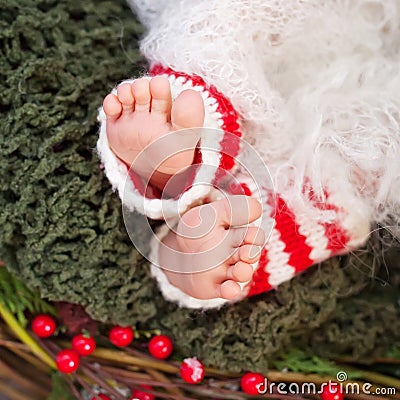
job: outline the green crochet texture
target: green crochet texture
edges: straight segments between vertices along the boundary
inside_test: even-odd
[[[357,358],[368,358],[382,353],[400,340],[400,324],[398,298],[400,277],[396,253],[386,275],[386,268],[380,268],[381,279],[390,283],[385,286],[377,279],[372,255],[367,253],[330,261],[283,285],[278,290],[218,311],[202,312],[181,309],[164,301],[148,272],[148,264],[133,248],[123,225],[120,201],[105,178],[94,150],[97,138],[97,110],[103,98],[118,81],[146,73],[146,64],[139,54],[137,41],[143,30],[122,0],[0,0],[0,108],[2,116],[0,122],[0,256],[15,275],[33,288],[39,288],[45,298],[83,304],[95,319],[123,324],[133,324],[140,329],[160,329],[174,338],[179,355],[197,355],[208,365],[231,370],[265,370],[272,357],[292,347],[299,347],[320,355],[350,354]]]

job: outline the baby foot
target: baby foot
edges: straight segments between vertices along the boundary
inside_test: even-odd
[[[103,101],[103,108],[107,118],[106,123],[107,135],[110,147],[117,156],[127,164],[131,165],[138,159],[133,168],[136,172],[145,178],[149,178],[154,173],[154,157],[138,157],[138,156],[147,146],[168,133],[183,129],[202,127],[204,120],[204,105],[200,94],[192,90],[186,90],[181,93],[172,104],[170,85],[168,79],[164,77],[158,76],[149,80],[144,78],[136,80],[132,83],[123,83],[118,86],[116,94],[108,94]],[[186,144],[192,150],[176,154],[160,165],[157,171],[162,174],[173,175],[178,171],[192,164],[194,154],[194,150],[199,139],[198,134],[188,135],[188,131],[181,131],[185,136]],[[175,148],[171,148],[171,153],[175,153]],[[179,147],[179,142],[173,144]]]
[[[163,241],[159,255],[160,264],[170,283],[192,297],[203,299],[223,298],[229,300],[237,299],[243,293],[240,284],[251,280],[253,273],[253,269],[251,265],[259,260],[261,247],[265,240],[264,232],[260,228],[246,226],[261,217],[262,207],[256,199],[245,196],[233,196],[191,209],[182,217],[178,225],[176,233],[171,231]]]

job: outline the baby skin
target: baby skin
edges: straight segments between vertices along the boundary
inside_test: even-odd
[[[261,247],[265,240],[263,230],[249,225],[261,216],[261,205],[257,200],[246,196],[236,195],[195,207],[186,212],[180,219],[176,228],[170,231],[164,239],[159,254],[159,263],[170,283],[192,297],[204,300],[218,298],[233,300],[244,295],[241,283],[251,280],[253,273],[252,265],[259,260]],[[160,76],[150,79],[139,79],[131,83],[123,83],[118,86],[116,95],[110,94],[104,99],[103,106],[107,119],[106,124],[108,141],[113,152],[139,175],[146,179],[153,186],[162,191],[167,189],[170,179],[192,164],[196,146],[199,140],[198,127],[202,127],[204,122],[204,105],[200,94],[192,90],[184,90],[173,102],[169,82],[166,78]],[[150,145],[172,132],[177,132],[181,139],[173,142],[172,148],[160,151]]]

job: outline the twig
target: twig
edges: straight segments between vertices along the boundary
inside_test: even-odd
[[[374,382],[382,385],[388,388],[393,387],[397,389],[400,389],[400,380],[395,378],[393,378],[388,376],[373,372],[365,371],[360,371],[362,375],[360,376],[367,381]]]
[[[123,369],[121,368],[110,366],[102,365],[100,366],[95,368],[98,368],[110,374],[112,375],[110,376],[126,377],[133,380],[146,381],[151,382],[148,380],[148,376],[147,374],[134,371],[132,371],[127,367]]]
[[[61,349],[59,345],[52,340],[38,338],[38,336],[36,339],[43,349],[44,348],[54,359],[58,353],[59,353]],[[62,348],[66,348],[70,346],[66,346]]]
[[[73,374],[74,377],[83,388],[86,392],[92,396],[94,396],[97,398],[96,394],[92,388],[88,383],[86,383],[85,379],[78,374]]]
[[[0,301],[0,314],[4,320],[7,324],[21,341],[27,345],[31,350],[36,355],[52,368],[56,370],[56,365],[54,361],[40,346],[26,331],[18,322],[14,316],[5,308]]]
[[[31,354],[23,351],[19,349],[9,349],[16,354],[21,358],[22,358],[38,370],[45,374],[49,374],[51,371],[47,364],[44,364],[41,359],[37,358]]]
[[[132,385],[134,386],[141,385],[151,385],[159,387],[163,387],[167,384],[158,382],[151,381],[147,375],[142,373],[131,372],[126,370],[113,367],[97,366],[96,370],[100,374],[109,379],[113,379],[129,387]]]
[[[120,364],[134,365],[139,366],[145,368],[152,368],[160,370],[164,372],[171,373],[176,373],[180,370],[175,366],[165,363],[152,360],[146,360],[127,354],[124,352],[107,349],[97,349],[92,353],[92,357],[95,358],[114,361]]]
[[[26,400],[26,394],[23,394],[7,384],[4,380],[0,379],[1,393],[11,400]]]
[[[125,397],[120,394],[119,392],[109,385],[107,384],[91,370],[91,367],[87,365],[81,365],[80,369],[83,374],[84,374],[91,380],[96,384],[111,394],[118,400],[125,400]]]
[[[0,339],[0,346],[8,349],[19,356],[35,366],[36,368],[45,373],[49,373],[50,371],[48,365],[43,362],[40,358],[38,358],[31,354],[32,352],[31,348],[25,344],[11,340],[7,339]],[[43,347],[41,342],[37,342]]]
[[[102,367],[102,375],[111,377],[127,387],[145,385],[151,385],[151,386],[167,388],[168,387],[176,387],[179,385],[172,382],[168,383],[150,381],[146,375],[142,374],[132,373],[135,376],[130,376],[126,371],[113,368],[112,373],[111,373],[105,369],[111,368],[113,367]],[[180,394],[170,394],[157,391],[153,390],[152,394],[156,395],[157,398],[163,398],[175,400],[196,400],[186,396],[183,392]],[[143,375],[138,379],[136,375]],[[117,374],[117,377],[114,375]]]
[[[65,376],[65,380],[67,383],[72,393],[73,393],[77,400],[83,400],[81,395],[80,393],[75,386],[74,383],[73,379],[70,376],[66,375]]]
[[[233,378],[237,378],[241,376],[241,374],[227,371],[220,371],[214,368],[207,368],[207,375],[209,376],[211,375],[216,377]]]
[[[361,365],[366,366],[373,364],[400,364],[400,359],[398,359],[387,357],[382,357],[376,358],[372,360],[372,363],[365,363],[359,360],[357,360],[349,356],[343,356],[339,358],[336,358],[334,361],[338,363],[351,364]]]
[[[14,341],[2,339],[0,339],[0,345],[1,347],[5,347],[11,349],[18,349],[26,351],[30,351],[30,348],[25,344]]]
[[[37,394],[45,398],[48,393],[46,390],[38,386],[29,379],[27,377],[23,376],[13,368],[0,359],[0,378],[6,379],[9,381],[14,382],[17,386],[25,389],[31,395]]]
[[[400,359],[396,359],[387,357],[380,357],[373,360],[374,363],[391,364],[400,364]]]
[[[150,369],[146,369],[146,372],[156,380],[163,383],[171,384],[171,382],[165,375],[158,371]],[[173,394],[180,396],[184,396],[183,392],[176,386],[172,385],[170,386],[166,386],[166,390],[172,394]]]

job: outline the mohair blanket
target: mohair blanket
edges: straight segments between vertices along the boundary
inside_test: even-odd
[[[43,296],[50,299],[82,304],[95,319],[123,324],[132,324],[141,329],[158,328],[173,337],[178,351],[185,355],[197,355],[207,365],[230,370],[265,370],[273,356],[294,346],[322,355],[335,356],[345,354],[369,360],[400,342],[400,331],[398,250],[393,249],[384,262],[370,251],[361,251],[353,256],[333,259],[283,285],[275,292],[262,295],[218,311],[200,312],[181,309],[164,301],[149,274],[147,262],[135,251],[124,229],[120,201],[105,178],[94,150],[97,138],[97,110],[103,98],[118,81],[146,73],[147,67],[138,50],[137,41],[143,30],[122,0],[0,0],[0,108],[2,116],[0,122],[0,257],[11,271],[31,287],[39,288]],[[379,241],[371,242],[379,252]]]

